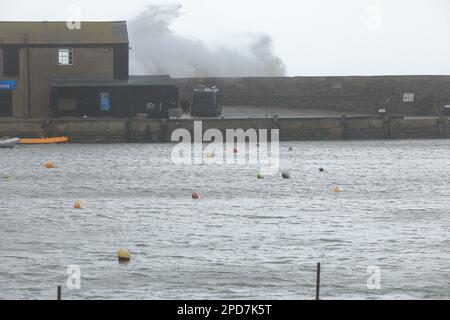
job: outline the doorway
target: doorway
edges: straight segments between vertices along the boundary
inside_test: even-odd
[[[0,117],[11,117],[12,115],[12,91],[4,90],[0,90]]]

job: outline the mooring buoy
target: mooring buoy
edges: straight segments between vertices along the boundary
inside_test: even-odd
[[[52,162],[46,162],[48,163],[44,163],[43,166],[43,167],[48,169],[52,169],[56,168],[56,165]]]
[[[131,260],[131,256],[129,251],[123,248],[122,248],[118,251],[117,255],[119,262],[129,262]]]
[[[289,172],[285,171],[282,173],[282,178],[285,179],[290,179],[290,175]]]

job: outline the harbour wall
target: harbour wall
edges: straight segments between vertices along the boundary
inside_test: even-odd
[[[321,140],[390,139],[450,138],[449,121],[447,117],[414,117],[409,118],[390,116],[383,117],[379,116],[344,117],[300,118],[280,118],[224,119],[206,119],[202,121],[203,132],[209,129],[220,129],[225,136],[227,129],[279,129],[281,141]],[[159,143],[171,142],[172,133],[177,129],[187,129],[194,136],[194,119],[171,120],[163,119],[134,119],[55,119],[50,122],[39,120],[0,119],[0,137],[28,137],[69,136],[72,142],[89,143],[103,143],[126,142]]]
[[[257,106],[289,107],[301,109],[315,109],[370,114],[376,114],[379,109],[387,109],[391,114],[412,115],[440,115],[445,105],[450,105],[450,76],[350,76],[348,77],[265,77],[243,78],[193,78],[175,79],[175,83],[180,90],[180,100],[191,101],[192,90],[199,85],[216,86],[222,91],[224,105],[233,106],[244,106],[248,105]],[[404,100],[406,93],[409,99]]]

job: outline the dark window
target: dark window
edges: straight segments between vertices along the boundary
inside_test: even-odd
[[[128,46],[122,46],[114,48],[114,78],[119,80],[128,79],[129,73],[129,50]]]
[[[196,93],[194,97],[195,103],[195,104],[200,105],[208,105],[215,104],[215,95],[207,93]]]
[[[4,76],[9,77],[19,77],[20,75],[20,56],[19,52],[20,52],[18,48],[7,48],[3,50],[3,64]]]

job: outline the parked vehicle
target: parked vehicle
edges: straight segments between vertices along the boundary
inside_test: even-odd
[[[191,108],[191,116],[198,116],[217,117],[222,115],[222,106],[220,94],[220,90],[215,87],[210,88],[205,86],[200,86],[194,90],[193,95],[193,102]]]

